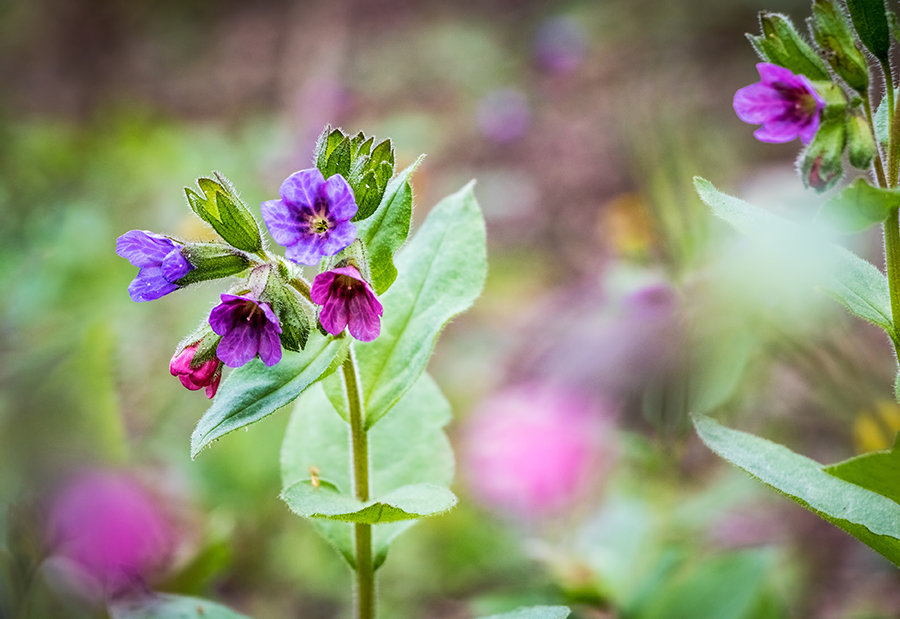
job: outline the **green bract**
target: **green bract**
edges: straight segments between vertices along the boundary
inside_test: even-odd
[[[764,12],[759,14],[762,35],[746,35],[761,59],[785,68],[798,75],[804,75],[814,81],[829,81],[830,77],[827,67],[818,55],[796,30],[789,17],[782,14]]]
[[[258,224],[242,201],[229,181],[218,172],[214,172],[215,179],[201,177],[197,182],[203,196],[186,186],[185,191],[189,205],[196,215],[211,226],[224,240],[237,249],[255,254],[262,250],[262,242]]]

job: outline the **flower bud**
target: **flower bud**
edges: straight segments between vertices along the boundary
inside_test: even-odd
[[[247,269],[251,263],[247,256],[227,245],[219,243],[187,243],[181,251],[184,256],[194,268],[177,282],[181,287],[189,284],[232,276],[237,274]]]
[[[835,185],[840,179],[842,175],[842,156],[847,140],[847,133],[844,120],[832,118],[822,122],[813,140],[805,150],[801,152],[798,162],[798,170],[805,186],[813,188],[818,192],[823,192]]]
[[[875,155],[876,147],[871,128],[865,119],[858,115],[852,114],[848,116],[846,125],[848,146],[849,162],[855,167],[861,169],[868,169]]]
[[[856,45],[856,40],[845,17],[840,8],[835,7],[830,0],[815,0],[813,4],[813,17],[810,21],[810,28],[816,41],[823,51],[826,59],[838,75],[853,89],[862,94],[866,94],[869,85],[868,66],[865,56]]]
[[[759,14],[762,36],[748,34],[747,37],[758,54],[763,60],[787,69],[796,74],[801,74],[814,81],[824,81],[831,80],[826,65],[808,43],[802,38],[786,15],[764,12]]]
[[[170,372],[173,376],[177,376],[186,388],[193,391],[205,388],[207,397],[211,399],[215,395],[221,378],[222,368],[222,361],[216,357],[216,349],[221,337],[207,329],[207,334],[202,338],[176,352],[170,362]]]

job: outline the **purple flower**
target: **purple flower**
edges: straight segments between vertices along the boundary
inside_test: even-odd
[[[580,23],[570,17],[555,17],[547,20],[541,25],[536,35],[534,43],[534,55],[540,67],[551,73],[569,73],[574,70],[580,65],[584,58],[587,46],[587,38],[584,30]]]
[[[109,471],[92,471],[79,474],[59,491],[53,500],[48,523],[48,534],[54,543],[55,553],[66,557],[75,562],[106,587],[107,592],[114,593],[129,589],[140,589],[145,579],[165,564],[174,549],[176,538],[172,525],[158,507],[159,501],[129,474]]]
[[[133,265],[140,268],[138,275],[129,285],[128,290],[133,301],[138,302],[156,300],[178,289],[177,281],[183,277],[194,268],[181,253],[182,245],[166,237],[148,231],[132,230],[117,238],[116,253],[127,260]]]
[[[530,126],[530,111],[524,95],[518,91],[512,88],[495,90],[489,93],[480,102],[477,113],[477,118],[482,134],[490,140],[496,143],[503,144],[512,142],[524,136]]]
[[[319,319],[325,330],[333,335],[338,335],[349,325],[350,334],[360,341],[372,341],[380,334],[380,317],[383,313],[383,309],[374,292],[355,267],[347,266],[318,274],[315,278],[310,293],[313,302],[322,306]]]
[[[233,368],[242,366],[254,358],[257,354],[266,366],[273,366],[281,360],[282,354],[279,335],[282,331],[278,320],[268,303],[256,301],[251,292],[244,296],[222,294],[220,304],[213,308],[210,315],[209,323],[215,333],[223,336],[217,348],[217,356],[226,365]]]
[[[356,237],[356,227],[350,220],[358,210],[352,189],[342,175],[333,175],[326,181],[318,168],[311,168],[296,172],[287,178],[280,187],[280,199],[263,202],[261,206],[262,215],[272,237],[278,244],[286,247],[286,258],[298,263],[311,266],[317,264],[322,257],[336,254],[351,244]]]
[[[777,143],[789,142],[799,136],[803,143],[810,143],[818,128],[820,112],[825,106],[825,101],[816,91],[809,80],[804,75],[795,75],[791,71],[770,63],[757,63],[757,67],[762,81],[738,90],[735,95],[733,105],[738,117],[745,122],[764,125],[753,133],[757,139],[764,142]]]
[[[170,361],[170,373],[174,376],[178,376],[184,387],[190,390],[195,391],[205,387],[208,399],[213,398],[220,384],[222,362],[217,358],[210,359],[196,366],[192,364],[199,342],[186,346],[182,351],[175,354]]]

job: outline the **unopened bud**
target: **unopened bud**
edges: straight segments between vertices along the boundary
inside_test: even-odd
[[[798,163],[798,170],[805,186],[810,187],[821,193],[834,186],[840,179],[842,175],[842,154],[847,142],[845,124],[844,119],[829,119],[822,122],[813,140],[800,155]]]
[[[872,131],[866,120],[858,115],[852,114],[848,116],[846,126],[847,134],[849,162],[855,167],[861,169],[868,169],[875,155],[876,150],[876,146]]]

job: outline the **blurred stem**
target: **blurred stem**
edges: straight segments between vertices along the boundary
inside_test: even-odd
[[[864,108],[867,121],[872,132],[876,147],[874,161],[873,163],[877,180],[880,187],[886,187],[887,185],[881,154],[881,146],[878,139],[874,124],[870,101],[867,93],[863,100]]]
[[[364,413],[360,397],[357,375],[352,346],[342,367],[347,391],[351,431],[352,463],[354,476],[355,496],[360,501],[367,501],[369,497],[369,471],[367,433],[364,423]],[[356,554],[356,608],[355,619],[375,619],[375,610],[374,566],[372,552],[372,524],[354,523]]]
[[[885,223],[885,245],[887,276],[889,285],[892,319],[895,331],[900,323],[900,217],[898,217],[898,209],[894,207]],[[894,344],[900,359],[900,348],[895,334]]]

